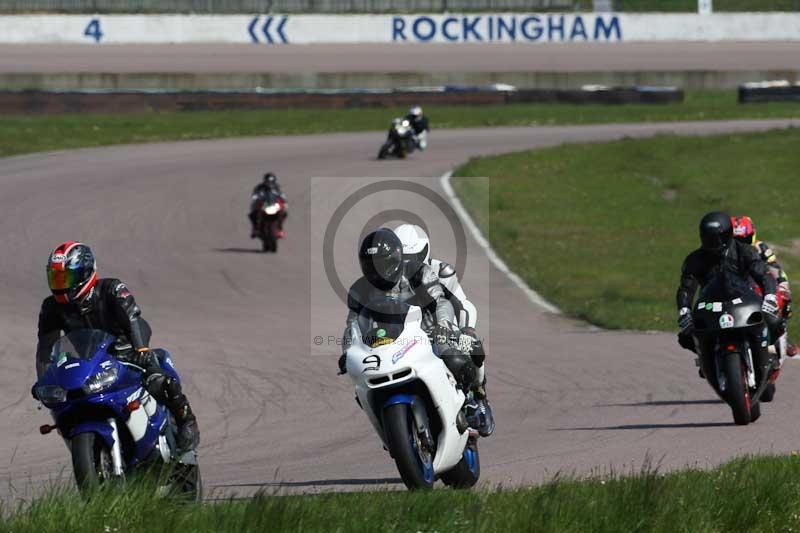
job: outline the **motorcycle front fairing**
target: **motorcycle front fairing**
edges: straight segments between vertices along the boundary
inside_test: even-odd
[[[458,387],[455,379],[441,359],[434,354],[429,338],[421,327],[421,310],[413,305],[406,318],[402,334],[390,344],[371,348],[362,341],[362,333],[356,321],[351,328],[352,345],[347,351],[347,371],[355,383],[355,392],[369,419],[385,445],[386,441],[382,424],[382,412],[385,407],[394,403],[409,403],[421,401],[414,389],[414,384],[422,383],[429,394],[442,428],[437,437],[437,445],[433,465],[435,474],[447,471],[460,461],[467,443],[468,432],[459,433],[456,421],[465,403],[465,395]]]
[[[158,405],[141,386],[141,372],[137,367],[121,363],[107,353],[108,345],[99,345],[95,354],[79,354],[79,358],[58,353],[36,386],[60,387],[66,391],[63,401],[42,401],[50,410],[59,432],[68,444],[77,434],[90,432],[99,435],[112,450],[118,441],[125,461],[130,467],[148,458],[154,447],[163,448],[166,443],[160,438],[168,419],[164,407]],[[110,386],[94,393],[85,392],[84,387],[88,380],[99,373],[116,369],[116,378]]]
[[[761,298],[747,284],[731,282],[726,276],[720,276],[703,288],[693,311],[693,320],[695,324],[695,334],[700,342],[698,346],[712,352],[701,353],[702,357],[713,358],[717,373],[719,372],[721,359],[729,352],[739,353],[748,370],[747,376],[748,386],[752,388],[756,386],[756,374],[759,373],[754,360],[759,350],[759,341],[762,346],[766,345],[768,336],[761,309]]]

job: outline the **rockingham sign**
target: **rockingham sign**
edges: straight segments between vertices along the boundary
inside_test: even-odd
[[[76,15],[0,16],[0,43],[82,43],[90,45],[150,43],[250,43],[261,46],[278,46],[319,43],[515,43],[691,41],[800,41],[800,13],[661,14],[568,13],[505,13],[390,15],[291,15],[271,13],[227,16],[206,15]]]
[[[620,17],[615,15],[592,16],[555,14],[539,15],[457,15],[392,17],[392,42],[551,42],[578,41],[617,41],[622,40]]]

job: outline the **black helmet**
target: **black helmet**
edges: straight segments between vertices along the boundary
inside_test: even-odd
[[[363,275],[372,285],[380,290],[388,290],[395,286],[402,276],[402,243],[395,233],[387,228],[381,228],[367,235],[362,242],[359,251],[359,261]]]
[[[277,179],[275,174],[271,172],[268,172],[264,174],[263,179],[264,183],[268,183],[271,184],[276,183]]]
[[[710,212],[703,217],[700,222],[699,230],[702,248],[716,254],[721,254],[732,244],[733,229],[730,216],[721,212]]]

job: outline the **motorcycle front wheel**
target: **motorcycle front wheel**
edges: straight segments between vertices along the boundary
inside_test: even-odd
[[[384,428],[388,449],[394,460],[404,484],[411,490],[428,489],[432,488],[434,482],[433,461],[434,451],[425,449],[421,441],[418,428],[410,406],[406,404],[396,404],[388,407],[384,410],[383,417]]]
[[[80,433],[71,439],[71,449],[74,475],[79,489],[83,492],[93,489],[112,478],[113,474],[113,466],[111,458],[111,451],[103,440],[98,438],[95,433]]]
[[[750,392],[746,380],[745,367],[741,360],[741,356],[737,353],[728,353],[724,358],[722,365],[722,369],[726,382],[725,399],[731,409],[733,415],[734,421],[737,425],[748,425],[751,421],[751,411]]]

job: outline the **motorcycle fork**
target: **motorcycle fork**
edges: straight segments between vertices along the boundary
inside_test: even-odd
[[[111,458],[114,475],[119,477],[123,475],[123,463],[121,445],[117,422],[115,418],[110,418],[107,420],[112,430],[113,443],[111,449]]]

